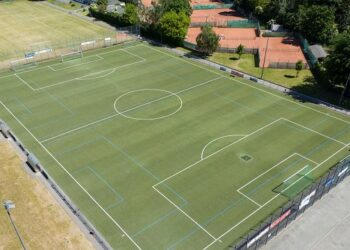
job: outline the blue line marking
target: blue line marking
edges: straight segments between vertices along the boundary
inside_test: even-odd
[[[114,206],[118,205],[125,201],[124,200],[123,196],[114,188],[100,175],[91,167],[89,166],[85,166],[87,167],[83,167],[71,173],[75,175],[76,175],[80,172],[88,170],[95,176],[96,176],[98,180],[99,180],[104,184],[105,184],[110,191],[114,194],[116,198],[116,202],[114,202],[108,206],[107,206],[106,210],[107,209],[111,207],[116,207]],[[79,178],[78,176],[77,178]]]
[[[53,95],[48,92],[50,91],[44,90],[45,94],[46,92],[47,94],[50,98],[50,99],[59,104],[59,106],[60,106],[65,110],[72,115],[75,113],[70,109],[58,98]]]
[[[16,97],[12,98],[21,106],[29,113],[32,114],[32,112],[29,107],[24,104],[21,100]]]
[[[235,207],[236,205],[245,200],[241,197],[230,205],[215,215],[211,217],[210,217],[202,224],[200,225],[204,226],[208,225],[208,224],[219,216],[223,214],[228,210]],[[168,249],[172,249],[177,245],[181,243],[187,239],[200,229],[197,227],[188,234],[171,245]],[[324,139],[326,140],[320,144],[316,147],[307,153],[305,156],[309,156],[320,148],[324,147],[324,145],[333,142],[328,139]],[[350,127],[350,126],[346,126],[345,128],[338,133],[333,136],[335,139],[340,136],[346,132],[347,132]],[[249,192],[248,195],[254,194],[256,192],[257,188]],[[289,165],[288,168],[290,168]]]

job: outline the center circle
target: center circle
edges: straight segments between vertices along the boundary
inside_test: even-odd
[[[173,115],[178,112],[182,108],[183,104],[181,97],[174,93],[166,90],[158,89],[137,89],[139,90],[134,90],[123,94],[116,99],[114,103],[114,108],[117,113],[122,116],[126,118],[137,120],[143,120],[147,121],[163,119]],[[127,113],[131,113],[130,112],[150,105],[159,103],[161,101],[169,99],[176,98],[178,103],[178,107],[173,111],[167,112],[169,113],[151,117],[143,117],[136,115],[131,115]],[[130,106],[124,110],[120,109],[121,104],[125,100],[136,98],[141,95],[149,96],[153,96],[153,92],[157,97],[137,104],[130,107]]]

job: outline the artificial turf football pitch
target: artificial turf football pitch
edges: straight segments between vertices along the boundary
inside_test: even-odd
[[[30,151],[34,153],[52,177],[115,249],[221,249],[238,240],[261,221],[287,201],[289,196],[282,193],[290,188],[297,194],[304,176],[315,179],[348,154],[348,144],[350,140],[350,118],[313,104],[299,102],[290,97],[242,79],[233,78],[222,72],[207,68],[190,60],[172,54],[163,49],[143,43],[134,43],[85,53],[84,57],[64,62],[52,61],[30,68],[14,72],[5,72],[0,75],[0,116],[12,129]],[[282,186],[283,190],[275,191]]]

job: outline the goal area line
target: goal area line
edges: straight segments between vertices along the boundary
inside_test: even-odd
[[[210,237],[214,240],[203,249],[206,249],[216,242],[221,240],[221,238],[240,225],[275,199],[282,194],[279,193],[277,194],[263,204],[260,204],[254,200],[242,193],[240,190],[244,187],[248,185],[255,180],[272,169],[296,155],[316,165],[306,174],[312,173],[311,172],[318,168],[345,148],[349,146],[350,144],[346,144],[333,138],[312,129],[290,120],[282,117],[250,133],[236,141],[222,148],[179,171],[157,183],[152,186],[152,188],[183,214],[187,217]],[[201,162],[206,160],[211,157],[235,144],[268,127],[279,121],[289,122],[309,132],[318,134],[318,135],[333,141],[341,145],[342,147],[326,159],[323,162],[319,163],[309,158],[298,153],[294,153],[275,165],[246,184],[238,189],[237,192],[244,196],[248,200],[258,206],[258,208],[244,218],[239,222],[225,232],[221,235],[216,237],[205,228],[201,224],[180,208],[164,194],[159,190],[158,191],[157,186],[178,175],[197,165]],[[294,185],[298,180],[289,187]]]

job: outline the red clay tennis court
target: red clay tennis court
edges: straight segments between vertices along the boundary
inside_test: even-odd
[[[193,12],[191,16],[191,23],[198,23],[227,21],[234,20],[239,20],[246,19],[237,12],[236,11],[229,8],[222,8],[220,9],[213,9],[197,10],[193,10]]]
[[[141,0],[142,4],[146,7],[148,7],[152,6],[152,2],[157,2],[157,0]]]
[[[220,36],[220,48],[229,48],[233,49],[238,47],[241,43],[247,49],[255,50],[253,49],[259,50],[260,62],[259,67],[288,68],[293,68],[297,61],[301,60],[307,68],[307,62],[302,51],[299,43],[297,39],[290,37],[258,37],[256,33],[256,29],[248,28],[223,28],[213,27],[214,32]],[[194,44],[196,43],[196,38],[201,31],[200,28],[189,28],[186,40],[187,41]],[[267,52],[265,52],[267,47]]]
[[[241,43],[247,48],[258,48],[260,42],[257,40],[256,31],[255,29],[247,28],[223,28],[213,27],[214,32],[220,36],[220,47],[231,48],[237,48]],[[200,34],[201,30],[200,28],[189,28],[187,35],[186,41],[192,43],[196,43],[196,37]]]
[[[259,45],[260,67],[266,67],[281,68],[294,67],[294,65],[297,61],[301,60],[307,68],[307,62],[297,39],[290,37],[276,37],[270,38],[260,37],[259,40]],[[265,58],[265,53],[266,55],[266,61]]]

